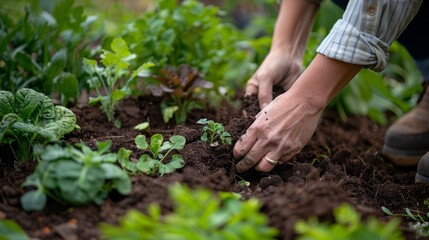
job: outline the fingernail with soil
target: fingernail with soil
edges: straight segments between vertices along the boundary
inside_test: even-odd
[[[243,164],[241,161],[237,163],[235,168],[237,173],[241,173],[244,172],[243,168]]]

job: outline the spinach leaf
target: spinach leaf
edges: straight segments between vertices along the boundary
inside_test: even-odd
[[[62,106],[56,106],[52,103],[51,99],[44,94],[31,89],[24,88],[17,91],[15,95],[7,91],[0,91],[0,145],[7,145],[11,148],[14,155],[17,160],[25,161],[32,158],[33,146],[38,143],[43,145],[49,142],[59,141],[64,135],[71,132],[76,126],[76,117],[72,111]]]

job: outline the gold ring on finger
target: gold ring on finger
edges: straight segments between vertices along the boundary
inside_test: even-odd
[[[266,156],[263,158],[269,163],[272,165],[277,165],[278,163],[278,161],[276,160],[274,160]]]

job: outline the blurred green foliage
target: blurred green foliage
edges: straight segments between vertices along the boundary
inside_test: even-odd
[[[381,222],[374,217],[372,217],[365,221],[362,221],[360,214],[352,207],[348,204],[345,203],[334,210],[335,223],[330,224],[328,223],[320,223],[316,218],[311,218],[307,221],[300,220],[295,224],[295,231],[300,235],[296,238],[299,240],[341,240],[345,239],[350,240],[372,239],[385,240],[399,240],[404,239],[401,232],[398,227],[399,223],[399,219],[394,219],[386,223]]]
[[[95,15],[98,17],[98,21],[95,22],[96,29],[102,29],[104,35],[109,37],[114,38],[121,32],[123,31],[125,25],[130,22],[134,21],[139,16],[145,12],[153,9],[156,5],[156,0],[75,0],[76,4],[80,5],[85,6],[85,12],[89,15]]]
[[[82,58],[91,56],[90,46],[99,36],[98,34],[92,35],[89,31],[96,17],[85,15],[83,6],[76,6],[73,0],[60,0],[56,1],[38,0],[29,0],[27,1],[17,1],[16,5],[8,4],[4,2],[0,3],[0,53],[0,87],[5,90],[14,91],[26,87],[31,88],[49,95],[54,92],[58,93],[62,103],[65,105],[68,101],[73,100],[77,97],[79,89],[83,87],[83,83],[79,81],[85,73],[82,69]]]
[[[217,240],[221,239],[230,240],[237,240],[241,239],[252,240],[257,240],[261,239],[265,240],[276,239],[277,230],[267,226],[268,222],[266,216],[259,212],[260,206],[259,202],[255,199],[251,199],[244,201],[240,200],[240,195],[229,192],[223,192],[215,194],[206,189],[191,190],[187,187],[182,185],[177,184],[170,187],[170,194],[175,206],[174,211],[166,216],[161,216],[161,209],[159,205],[155,204],[150,205],[147,210],[147,215],[135,210],[129,211],[120,221],[119,227],[109,224],[101,224],[100,228],[102,235],[102,239],[118,240],[122,239],[133,240],[160,239],[193,240]]]
[[[27,240],[31,239],[28,236],[19,225],[12,220],[5,219],[1,219],[0,222],[0,239],[3,240]]]
[[[128,25],[122,36],[130,45],[130,49],[138,55],[136,63],[146,60],[153,61],[159,70],[169,66],[177,67],[183,64],[187,64],[195,68],[203,74],[204,79],[214,84],[214,88],[219,93],[233,91],[238,87],[243,86],[245,79],[253,72],[254,67],[248,60],[248,52],[239,43],[243,38],[239,31],[231,24],[223,22],[220,16],[224,13],[214,6],[204,6],[201,2],[194,0],[186,0],[180,3],[176,0],[160,0],[154,10],[148,11]]]

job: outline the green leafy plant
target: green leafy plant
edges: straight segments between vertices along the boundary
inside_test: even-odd
[[[24,88],[17,91],[15,95],[7,91],[0,91],[0,145],[6,146],[10,147],[16,159],[23,161],[33,158],[33,146],[38,143],[41,144],[58,141],[66,134],[71,132],[76,126],[76,117],[72,111],[62,106],[54,106],[50,98],[41,93],[31,89]]]
[[[3,240],[27,240],[31,239],[28,236],[22,229],[18,224],[11,220],[5,219],[4,220],[0,220],[0,239]]]
[[[84,79],[85,72],[83,71],[81,58],[93,56],[88,45],[101,35],[95,34],[90,30],[97,17],[85,15],[83,6],[75,6],[75,0],[42,1],[37,0],[33,1],[25,1],[24,7],[17,4],[0,5],[0,59],[0,89],[14,92],[22,88],[30,88],[49,95],[55,91],[60,99],[63,105],[75,100],[82,85],[79,79]],[[13,10],[18,11],[16,14]]]
[[[154,9],[146,12],[136,20],[128,25],[122,36],[126,41],[136,43],[131,46],[132,51],[136,53],[139,61],[146,60],[154,62],[159,70],[170,66],[177,67],[183,64],[188,64],[202,73],[206,80],[213,83],[213,95],[218,98],[226,92],[231,93],[248,78],[255,68],[249,61],[249,54],[248,49],[242,48],[240,42],[245,39],[233,25],[222,21],[223,12],[214,6],[205,6],[202,2],[195,0],[178,1],[174,0],[160,0]]]
[[[230,133],[226,131],[225,132],[224,126],[220,123],[214,122],[213,120],[201,119],[196,123],[205,125],[202,129],[202,133],[201,140],[205,142],[207,142],[212,146],[218,146],[220,141],[221,144],[226,144],[231,145],[232,138]]]
[[[136,136],[135,141],[137,148],[144,150],[149,150],[149,154],[142,154],[136,164],[128,159],[132,151],[121,148],[119,152],[119,161],[122,166],[133,173],[142,172],[150,176],[161,175],[173,172],[177,169],[184,167],[184,160],[180,154],[173,154],[169,162],[165,164],[168,155],[174,150],[181,150],[185,146],[186,140],[182,135],[174,135],[170,137],[169,141],[164,141],[163,135],[159,134],[154,134],[151,138],[150,143],[146,142],[146,137],[143,135]]]
[[[100,227],[101,232],[105,239],[113,240],[126,239],[132,240],[159,239],[177,239],[198,240],[202,239],[213,240],[221,239],[230,240],[247,239],[245,240],[276,239],[277,232],[274,228],[267,227],[267,220],[266,216],[259,212],[260,205],[257,199],[250,199],[243,202],[238,194],[222,192],[215,195],[208,190],[202,189],[191,191],[187,187],[177,184],[170,187],[170,194],[175,206],[174,212],[166,216],[161,216],[161,211],[159,206],[154,204],[149,207],[147,215],[135,210],[128,212],[126,216],[121,219],[119,226],[114,226],[110,224],[101,224]]]
[[[90,59],[84,59],[84,64],[86,71],[90,74],[90,78],[88,81],[90,87],[96,91],[98,96],[96,98],[90,97],[89,100],[89,104],[93,104],[100,103],[102,111],[105,113],[109,121],[114,123],[118,129],[121,125],[120,121],[114,118],[115,112],[115,108],[120,101],[126,97],[131,95],[131,90],[129,86],[134,79],[139,76],[143,76],[153,64],[151,63],[145,63],[141,65],[134,71],[130,74],[129,69],[131,60],[135,58],[135,54],[130,53],[127,43],[121,38],[117,38],[112,41],[111,46],[112,51],[107,50],[103,50],[101,56],[101,62],[103,66],[98,66],[97,61]],[[128,80],[121,81],[125,76]],[[104,92],[100,91],[101,88]]]
[[[350,240],[373,239],[387,240],[404,239],[401,234],[400,230],[398,228],[399,220],[394,219],[385,224],[385,223],[380,222],[375,218],[371,218],[366,222],[362,222],[360,214],[348,204],[344,204],[334,210],[335,223],[330,224],[328,223],[319,223],[317,219],[311,218],[307,221],[299,220],[295,226],[295,231],[300,235],[296,238],[299,240],[341,240],[346,239]]]
[[[416,232],[418,236],[425,237],[429,237],[429,212],[425,213],[423,213],[416,211],[410,210],[409,208],[405,208],[405,214],[395,214],[389,210],[389,209],[383,206],[384,207],[381,207],[382,211],[391,216],[407,217],[415,221],[415,223],[410,223],[409,225],[412,230]]]
[[[168,67],[160,71],[159,75],[154,77],[158,83],[156,84],[149,85],[149,88],[154,96],[163,96],[163,100],[161,104],[161,110],[163,114],[163,120],[167,123],[173,116],[177,125],[185,122],[187,118],[187,114],[194,109],[200,109],[204,107],[204,103],[200,99],[204,94],[203,90],[212,88],[213,84],[203,79],[198,71],[188,65],[182,65],[178,68]]]
[[[122,195],[128,194],[131,190],[131,182],[128,174],[115,164],[117,160],[117,154],[113,153],[108,153],[112,142],[110,141],[96,143],[98,149],[95,152],[83,143],[77,144],[78,149],[70,145],[64,148],[58,145],[49,145],[45,147],[36,148],[37,153],[41,156],[41,160],[37,166],[35,172],[26,179],[22,186],[25,187],[33,187],[37,188],[26,193],[21,198],[21,204],[25,210],[40,210],[44,208],[47,200],[47,196],[59,202],[74,205],[80,205],[94,202],[100,205],[110,192],[115,189]]]

